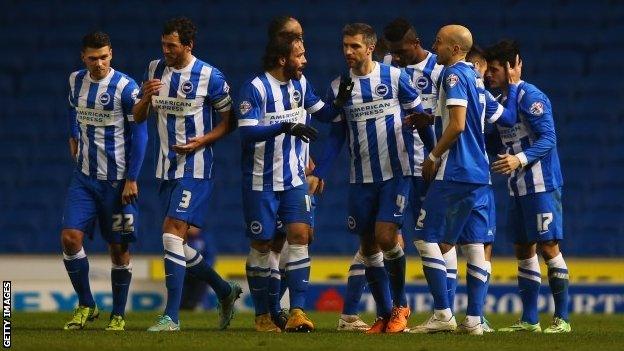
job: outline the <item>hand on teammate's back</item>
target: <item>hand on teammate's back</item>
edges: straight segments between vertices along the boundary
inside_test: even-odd
[[[287,134],[292,135],[298,138],[307,143],[311,141],[315,141],[318,136],[318,130],[313,127],[307,125],[302,123],[296,123],[288,122],[282,124],[282,131]]]
[[[516,169],[521,166],[520,160],[517,156],[508,154],[497,155],[499,159],[492,164],[492,171],[501,174],[509,175]]]

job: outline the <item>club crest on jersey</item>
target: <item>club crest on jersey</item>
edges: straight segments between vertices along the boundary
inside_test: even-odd
[[[185,81],[181,86],[181,90],[184,94],[188,94],[192,92],[194,87],[193,83],[190,81]]]
[[[257,234],[256,235],[261,233],[263,229],[262,224],[258,221],[252,221],[250,224],[250,230],[253,234]]]
[[[301,100],[301,92],[297,90],[294,90],[292,94],[292,98],[294,102],[294,103],[298,105]]]
[[[535,101],[530,107],[530,113],[536,116],[540,116],[542,115],[544,111],[544,107],[542,102],[539,101]]]
[[[228,82],[224,82],[223,88],[223,92],[227,94],[228,94],[230,90],[230,86],[226,83]]]
[[[106,92],[105,92],[101,94],[98,99],[101,104],[103,105],[107,105],[110,101],[111,100],[110,96],[111,95]]]
[[[388,93],[388,86],[382,83],[376,86],[374,90],[376,95],[383,97]]]
[[[243,115],[247,114],[251,109],[252,107],[250,102],[248,101],[242,101],[239,106],[240,113]]]
[[[429,85],[429,81],[426,77],[422,76],[417,79],[416,85],[418,89],[422,90],[426,89]]]
[[[354,230],[356,227],[356,222],[354,217],[352,216],[348,216],[347,221],[348,228],[351,230]]]
[[[456,85],[459,80],[459,77],[455,74],[453,73],[449,75],[446,80],[448,86],[452,88],[453,87]]]

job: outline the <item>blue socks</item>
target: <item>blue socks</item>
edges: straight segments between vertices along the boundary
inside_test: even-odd
[[[456,289],[457,285],[457,254],[456,249],[454,246],[452,249],[442,255],[445,262],[446,272],[447,291],[449,306],[453,312],[454,310],[454,306]]]
[[[222,278],[206,261],[201,254],[185,243],[183,247],[186,264],[186,271],[201,280],[206,282],[215,292],[218,298],[222,299],[228,296],[231,292],[231,288],[228,282],[222,279]]]
[[[92,307],[96,305],[91,292],[88,275],[89,273],[89,264],[84,248],[81,248],[79,252],[73,255],[68,255],[63,252],[64,263],[70,279],[79,300],[79,305]]]
[[[279,268],[280,253],[277,253],[273,251],[269,251],[269,261],[270,273],[268,287],[268,299],[269,309],[272,317],[275,318],[277,317],[280,311],[281,307],[280,303],[281,297],[281,289],[282,285],[281,276]]]
[[[450,311],[450,306],[448,298],[447,283],[447,273],[444,259],[437,243],[431,243],[420,240],[414,241],[414,243],[420,254],[422,261],[424,274],[434,301],[434,313],[446,316],[452,315]]]
[[[269,307],[268,289],[270,272],[269,256],[269,252],[264,253],[250,247],[250,252],[247,259],[246,266],[246,273],[250,291],[254,305],[256,317],[270,312]]]
[[[167,291],[167,300],[164,314],[170,317],[175,323],[179,323],[179,309],[181,301],[182,291],[186,268],[186,263],[184,253],[184,247],[182,238],[170,233],[164,233],[162,237],[165,254],[164,259],[165,276]]]
[[[569,297],[568,293],[569,279],[567,267],[565,262],[561,253],[557,256],[547,261],[546,263],[548,267],[548,277],[550,289],[551,289],[555,304],[555,311],[554,316],[569,322],[568,311],[568,301]]]
[[[377,311],[377,316],[387,320],[391,316],[392,304],[391,295],[389,285],[389,280],[387,271],[383,263],[383,254],[379,251],[377,254],[364,257],[365,271],[365,275],[372,295],[376,303]]]
[[[541,281],[541,276],[539,263],[537,255],[536,255],[528,259],[522,260],[518,260],[518,282],[519,292],[523,306],[523,311],[521,319],[523,321],[531,324],[535,324],[539,322],[538,315],[538,298]]]
[[[358,308],[366,281],[364,259],[360,252],[358,250],[353,259],[348,274],[347,286],[342,313],[344,315],[358,315]]]
[[[488,275],[487,268],[488,264],[485,258],[483,243],[476,243],[474,244],[470,244],[462,245],[462,251],[467,259],[467,275],[466,275],[468,299],[468,303],[466,315],[472,319],[480,323],[483,312],[483,303],[485,294],[487,290]]]
[[[306,294],[308,290],[310,271],[310,259],[308,253],[308,245],[289,244],[287,254],[288,254],[287,261],[285,268],[287,285],[289,290],[290,302],[290,309],[296,308],[305,309]]]
[[[113,307],[111,315],[115,315],[124,316],[130,284],[132,276],[132,266],[130,262],[126,265],[112,265],[111,273],[111,277],[113,301]]]
[[[384,263],[387,270],[391,289],[392,299],[395,306],[407,307],[407,302],[405,290],[406,259],[402,247],[397,243],[395,247],[388,251],[383,251]]]

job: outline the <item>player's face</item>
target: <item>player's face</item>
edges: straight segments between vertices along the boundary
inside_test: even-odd
[[[361,67],[371,56],[374,49],[374,45],[369,46],[368,47],[364,41],[363,35],[359,34],[353,36],[345,35],[343,38],[343,52],[348,66],[351,68]]]
[[[192,43],[188,46],[181,43],[177,32],[172,32],[174,33],[163,35],[161,38],[161,43],[163,52],[167,66],[171,66],[176,67],[181,65],[185,61],[186,55],[190,54],[192,47]]]
[[[447,65],[450,61],[452,57],[453,53],[453,47],[442,31],[440,31],[437,35],[434,42],[433,46],[433,50],[437,56],[437,63],[443,65]]]
[[[410,64],[414,64],[417,59],[417,43],[409,42],[405,40],[403,40],[396,42],[389,42],[389,50],[392,56],[392,62],[400,67],[404,67]]]
[[[97,49],[93,48],[86,48],[81,54],[81,58],[88,70],[92,78],[96,80],[99,80],[105,77],[108,73],[110,69],[110,63],[112,59],[112,50],[109,46],[105,46]]]
[[[487,66],[487,69],[485,74],[485,78],[490,87],[496,89],[500,89],[505,87],[507,79],[506,76],[505,69],[501,63],[501,62],[497,60],[490,61]]]
[[[285,77],[288,79],[292,79],[299,80],[301,77],[307,61],[305,57],[305,50],[302,41],[295,41],[293,45],[293,49],[291,52],[290,57],[286,60],[284,68]]]

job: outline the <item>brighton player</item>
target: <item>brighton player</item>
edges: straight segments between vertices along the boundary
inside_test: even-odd
[[[545,333],[563,333],[571,331],[568,314],[568,270],[558,244],[563,238],[561,197],[563,181],[556,146],[556,136],[552,109],[550,101],[546,95],[531,83],[521,82],[519,86],[518,101],[518,122],[511,128],[497,126],[501,139],[506,148],[506,153],[498,156],[498,160],[492,164],[492,171],[499,173],[509,175],[510,204],[508,208],[508,226],[512,231],[515,253],[518,260],[518,284],[523,306],[523,313],[517,324],[498,330],[507,332],[520,331],[541,332],[537,305],[541,280],[541,274],[537,254],[538,249],[548,266],[548,278],[555,304],[554,318],[551,326],[544,330]],[[488,67],[486,78],[492,88],[505,92],[507,84],[502,68],[507,63],[512,62],[519,53],[519,48],[514,41],[502,41],[487,49],[486,56]]]
[[[285,331],[311,332],[315,327],[303,311],[309,282],[310,264],[308,245],[310,240],[311,202],[305,175],[305,148],[302,144],[316,139],[318,132],[308,125],[308,113],[323,121],[329,121],[336,114],[332,104],[325,104],[316,96],[312,87],[302,73],[306,63],[303,41],[297,33],[285,32],[270,39],[266,47],[263,63],[264,72],[245,83],[240,91],[239,116],[238,123],[242,141],[243,195],[245,223],[251,247],[246,266],[247,276],[256,313],[255,326],[257,331],[278,332],[282,330],[270,318],[268,288],[271,271],[269,260],[271,246],[278,218],[286,228],[288,245],[285,276],[290,298],[290,312]]]
[[[71,155],[76,162],[76,168],[72,177],[65,205],[61,238],[63,250],[64,263],[79,301],[71,320],[65,324],[64,329],[83,329],[86,322],[98,318],[99,312],[92,295],[89,284],[89,263],[83,247],[84,234],[93,235],[96,218],[103,236],[108,243],[112,264],[111,274],[113,306],[107,330],[124,330],[125,323],[124,316],[132,269],[128,244],[137,240],[138,211],[137,204],[138,192],[137,179],[144,157],[147,140],[147,131],[145,123],[135,122],[132,111],[138,92],[138,85],[126,75],[111,68],[112,48],[109,36],[102,32],[94,32],[83,36],[81,58],[87,68],[72,73],[69,78],[69,102],[70,134],[69,143]]]
[[[332,134],[325,153],[313,173],[316,179],[323,179],[347,137],[349,138],[351,165],[349,194],[348,227],[351,232],[359,235],[362,260],[369,287],[377,305],[377,319],[367,333],[389,333],[402,332],[406,327],[410,312],[405,295],[405,258],[403,250],[398,241],[398,230],[402,224],[404,211],[408,201],[410,185],[409,177],[413,174],[412,161],[407,151],[402,116],[417,111],[423,112],[418,94],[407,75],[399,69],[371,60],[376,41],[375,31],[368,24],[354,23],[343,27],[343,50],[350,72],[332,81],[328,98],[342,100],[342,111],[332,124]],[[342,91],[346,85],[352,86],[352,92],[343,97]]]
[[[427,321],[411,330],[416,333],[427,333],[456,330],[457,325],[448,301],[447,274],[443,253],[449,252],[456,243],[460,243],[463,252],[467,259],[468,272],[467,277],[468,305],[466,318],[459,327],[459,331],[478,335],[483,333],[481,320],[484,294],[487,288],[488,276],[483,246],[488,227],[488,215],[491,204],[489,164],[485,151],[483,128],[485,109],[484,85],[471,65],[465,63],[465,57],[472,44],[472,35],[467,28],[457,25],[449,25],[439,29],[434,46],[438,63],[444,65],[439,94],[438,107],[442,117],[443,132],[437,144],[423,164],[422,175],[427,182],[436,179],[431,184],[416,222],[417,228],[416,235],[418,239],[415,243],[423,262],[423,270],[434,299],[434,313]]]
[[[186,271],[207,282],[215,292],[219,301],[219,329],[226,329],[233,315],[233,306],[242,291],[237,284],[225,281],[216,273],[196,250],[185,244],[189,229],[202,227],[213,184],[212,176],[213,152],[211,145],[228,134],[234,128],[229,87],[220,71],[193,56],[196,27],[189,19],[182,17],[167,21],[164,26],[161,39],[164,58],[152,61],[148,67],[139,100],[134,107],[134,114],[137,121],[145,121],[151,108],[155,112],[160,148],[157,157],[156,175],[161,181],[159,191],[165,217],[162,237],[165,254],[164,259],[167,299],[165,312],[148,331],[176,331],[180,329],[179,310],[183,284]],[[222,120],[214,127],[215,110]]]

